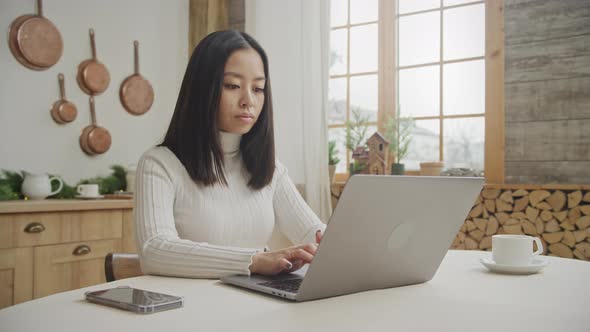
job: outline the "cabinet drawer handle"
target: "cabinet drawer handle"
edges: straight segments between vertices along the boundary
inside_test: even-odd
[[[81,245],[77,247],[76,247],[73,252],[73,255],[80,256],[85,255],[91,252],[91,248],[89,246],[85,245]]]
[[[45,230],[45,226],[43,224],[36,222],[32,222],[25,227],[24,231],[27,233],[40,233],[44,231]]]

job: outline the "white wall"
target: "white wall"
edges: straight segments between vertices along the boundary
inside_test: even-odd
[[[246,0],[245,30],[255,38],[265,50],[269,58],[274,110],[276,150],[277,156],[287,168],[294,183],[304,183],[303,142],[301,135],[303,126],[301,109],[303,92],[301,87],[303,65],[301,59],[301,4],[299,0]]]
[[[1,0],[0,5],[0,25],[3,29],[0,39],[0,169],[60,174],[70,185],[83,178],[110,174],[109,166],[115,164],[127,165],[136,162],[142,153],[163,137],[173,111],[188,57],[188,0],[163,1],[159,0],[58,0],[44,1],[44,13],[60,30],[64,43],[64,53],[59,62],[48,70],[39,72],[27,69],[15,60],[7,46],[7,34],[10,23],[18,16],[36,12],[35,0]],[[98,124],[110,130],[113,142],[110,150],[103,155],[87,157],[79,147],[78,139],[83,128],[90,123],[88,97],[79,88],[75,80],[78,64],[91,56],[88,30],[91,26],[95,30],[98,58],[110,70],[111,82],[107,91],[95,98]],[[123,109],[118,96],[120,84],[133,70],[133,48],[132,43],[136,38],[140,43],[140,72],[152,83],[155,93],[155,99],[151,111],[141,116],[132,116]],[[53,103],[59,99],[57,75],[60,71],[64,73],[67,98],[78,107],[78,117],[73,123],[57,125],[50,116],[49,111]]]

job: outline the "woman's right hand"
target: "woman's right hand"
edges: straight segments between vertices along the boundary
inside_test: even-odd
[[[281,273],[287,273],[295,271],[299,269],[306,263],[310,263],[313,259],[317,249],[317,245],[313,244],[307,244],[305,245],[301,245],[270,252],[260,252],[255,254],[252,258],[252,263],[250,266],[251,273],[266,275],[275,275]]]

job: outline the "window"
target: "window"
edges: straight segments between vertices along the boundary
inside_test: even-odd
[[[397,54],[396,74],[398,90],[397,95],[400,115],[415,118],[415,123],[409,153],[404,162],[407,169],[418,169],[421,161],[445,161],[445,168],[460,167],[484,170],[485,106],[485,6],[483,1],[447,0],[425,1],[399,0],[395,17],[397,30],[396,46]]]
[[[445,168],[464,167],[484,170],[486,106],[486,84],[485,39],[486,5],[484,1],[464,0],[399,0],[394,2],[387,0],[331,0],[331,47],[328,120],[330,140],[336,141],[341,162],[337,165],[337,173],[347,173],[351,159],[352,151],[346,149],[346,121],[353,121],[355,111],[369,118],[369,127],[367,138],[384,124],[385,115],[397,112],[401,115],[414,118],[413,139],[408,155],[402,161],[408,170],[418,170],[420,161],[445,161]]]
[[[378,110],[378,4],[379,0],[331,0],[331,30],[330,41],[331,45],[330,68],[328,125],[329,140],[334,140],[341,160],[336,169],[336,173],[346,173],[351,159],[352,151],[346,149],[346,121],[351,120],[353,111],[357,111],[369,119],[369,135],[376,131]]]

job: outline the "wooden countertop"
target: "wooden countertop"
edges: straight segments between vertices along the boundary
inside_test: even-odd
[[[122,209],[132,209],[134,206],[134,199],[110,199],[88,200],[66,199],[46,199],[44,200],[28,200],[4,201],[0,202],[0,214],[28,212],[70,211],[95,210]]]

